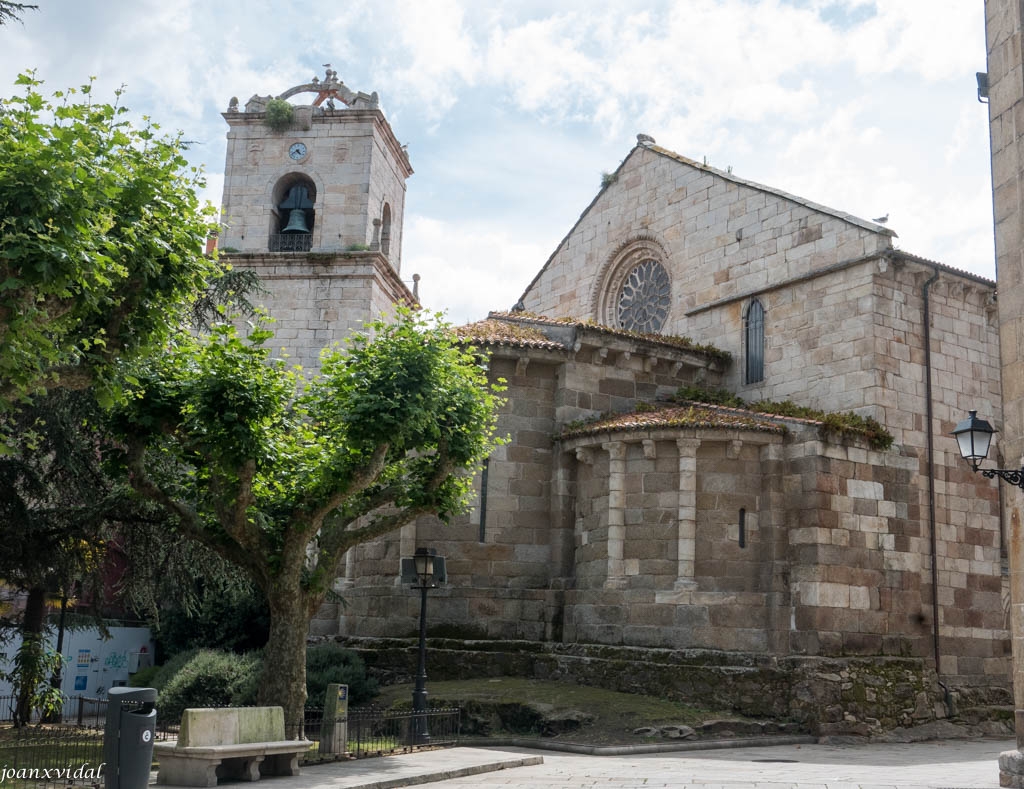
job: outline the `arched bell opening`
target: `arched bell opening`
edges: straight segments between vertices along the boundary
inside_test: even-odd
[[[306,176],[298,173],[292,173],[281,178],[275,186],[272,195],[272,211],[269,246],[270,252],[304,252],[310,250],[315,222],[316,187],[312,180]]]

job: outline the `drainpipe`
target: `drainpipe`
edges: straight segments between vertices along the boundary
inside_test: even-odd
[[[931,561],[933,649],[937,681],[944,693],[944,702],[947,715],[952,717],[953,711],[952,697],[948,686],[942,681],[941,672],[939,618],[936,521],[935,508],[934,427],[930,330],[930,313],[929,288],[939,277],[939,270],[935,268],[931,277],[924,283],[922,291],[923,305],[923,321],[926,398],[928,499],[929,525]]]

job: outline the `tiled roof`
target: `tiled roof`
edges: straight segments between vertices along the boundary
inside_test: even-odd
[[[498,345],[514,347],[565,350],[565,345],[547,338],[540,329],[519,323],[490,318],[455,328],[456,335],[470,343],[484,345]]]
[[[624,338],[644,341],[706,355],[727,361],[732,358],[729,353],[709,345],[702,345],[685,336],[645,333],[618,328],[575,317],[550,317],[527,312],[491,311],[487,319],[514,321],[520,326],[525,322],[595,331],[601,333]]]
[[[697,405],[692,406],[670,407],[641,412],[622,414],[585,423],[572,423],[566,426],[561,435],[562,439],[608,432],[644,430],[669,427],[680,427],[710,429],[735,429],[784,434],[787,430],[779,420],[739,409]]]
[[[886,252],[888,257],[901,259],[934,267],[953,274],[978,281],[992,287],[996,287],[996,282],[991,279],[972,272],[945,264],[900,250],[890,250]]]

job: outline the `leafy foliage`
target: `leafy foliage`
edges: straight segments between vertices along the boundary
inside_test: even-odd
[[[680,401],[693,401],[707,404],[741,408],[745,407],[745,401],[727,390],[722,388],[708,389],[698,386],[685,386],[678,389],[673,400]]]
[[[0,578],[16,588],[27,590],[38,586],[70,593],[73,583],[84,581],[100,568],[109,534],[106,525],[127,510],[132,493],[126,485],[117,486],[105,477],[100,467],[104,448],[102,441],[82,426],[99,414],[87,392],[59,391],[38,400],[34,408],[19,410],[3,422],[10,436],[8,454],[0,456],[0,526],[4,539],[4,549],[0,554]]]
[[[158,667],[151,680],[151,686],[161,692],[180,670],[193,659],[201,649],[191,649],[177,654],[171,657]]]
[[[265,122],[268,127],[275,131],[283,131],[288,129],[291,124],[293,117],[293,106],[286,100],[274,98],[267,102],[265,110]]]
[[[135,673],[129,676],[128,683],[130,687],[148,688],[153,686],[153,681],[160,671],[160,667],[156,666],[148,666],[141,669]]]
[[[259,656],[252,654],[240,655],[212,650],[200,650],[168,680],[160,695],[160,713],[168,720],[178,720],[186,708],[195,707],[241,705],[252,701],[245,692],[253,677],[258,672]]]
[[[202,243],[209,231],[210,209],[200,209],[195,191],[204,183],[199,172],[186,166],[182,136],[164,137],[154,123],[135,129],[124,117],[125,107],[92,101],[91,85],[55,93],[51,100],[39,93],[41,82],[28,72],[17,79],[24,93],[0,101],[0,410],[9,409],[12,403],[55,387],[93,388],[101,401],[111,401],[119,392],[114,362],[154,351],[168,338],[170,327],[179,325],[186,306],[219,271],[216,261],[202,255]]]
[[[824,435],[846,440],[853,438],[864,440],[875,450],[885,451],[892,446],[895,437],[875,419],[850,412],[843,413],[827,412],[798,405],[789,400],[779,402],[763,400],[748,404],[741,398],[723,389],[705,389],[698,386],[680,387],[675,396],[675,401],[689,401],[744,409],[754,412],[816,421],[822,423],[821,429]]]
[[[188,609],[170,596],[164,598],[170,603],[159,615],[156,637],[163,654],[171,655],[201,647],[226,650],[238,653],[249,652],[264,646],[269,634],[269,613],[265,599],[243,578],[232,578],[226,567],[224,573],[212,575],[208,581],[201,583],[197,604]]]
[[[59,687],[54,687],[49,681],[50,676],[60,671],[63,656],[47,648],[44,632],[23,633],[23,640],[11,662],[11,668],[5,671],[0,669],[0,679],[9,682],[14,688],[19,701],[13,706],[14,726],[18,727],[29,724],[33,710],[38,710],[44,717],[60,710],[63,705],[63,698]]]
[[[263,660],[258,651],[243,654],[211,649],[199,649],[181,653],[162,667],[149,679],[150,685],[160,691],[160,714],[176,720],[185,708],[196,707],[254,704]],[[350,705],[365,704],[378,694],[377,682],[367,677],[365,663],[357,654],[333,642],[326,642],[309,648],[306,655],[307,683],[307,706],[318,707],[323,705],[327,685],[333,683],[348,684]]]
[[[366,667],[361,657],[353,651],[346,649],[334,642],[325,642],[308,648],[306,660],[307,696],[306,705],[312,707],[320,707],[324,705],[327,684],[336,683],[347,685],[349,690],[349,704],[355,706],[365,704],[378,694],[378,683],[374,679],[366,677]]]
[[[127,446],[133,486],[178,518],[178,529],[244,570],[266,597],[271,611],[271,627],[260,697],[284,706],[289,719],[303,703],[305,628],[323,600],[347,550],[429,513],[446,520],[464,508],[471,485],[470,475],[497,442],[494,433],[498,398],[473,354],[464,349],[447,325],[404,311],[392,323],[376,322],[367,334],[353,336],[346,350],[333,349],[322,354],[321,374],[308,382],[266,347],[272,335],[259,322],[244,339],[231,324],[216,325],[208,338],[179,332],[166,352],[132,368],[138,384],[118,415],[119,430]]]

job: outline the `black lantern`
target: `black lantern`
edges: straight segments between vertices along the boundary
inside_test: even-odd
[[[974,471],[978,471],[981,463],[987,456],[995,430],[988,421],[977,418],[977,411],[971,410],[967,419],[958,423],[952,434],[956,437],[962,457],[970,463]]]
[[[970,463],[974,471],[980,471],[984,477],[991,479],[997,477],[1024,490],[1024,466],[1020,469],[980,469],[980,464],[987,456],[995,430],[988,421],[977,418],[977,411],[971,410],[967,419],[960,421],[952,433],[957,439],[962,457]]]

